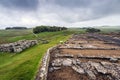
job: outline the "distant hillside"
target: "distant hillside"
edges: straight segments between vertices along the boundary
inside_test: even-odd
[[[112,29],[120,29],[120,26],[96,26],[96,28],[107,29],[107,28]]]
[[[96,26],[95,28],[101,29],[103,32],[120,32],[120,26]]]

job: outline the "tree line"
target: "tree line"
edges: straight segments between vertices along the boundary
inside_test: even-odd
[[[7,30],[14,29],[27,29],[27,27],[6,27],[5,29]]]
[[[100,29],[92,28],[86,28],[86,32],[92,33],[101,32],[101,30]]]
[[[37,27],[33,28],[33,33],[38,34],[36,33],[47,32],[53,32],[58,31],[67,30],[67,28],[65,27],[52,26],[35,26]]]

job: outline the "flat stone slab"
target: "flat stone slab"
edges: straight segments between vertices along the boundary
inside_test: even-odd
[[[71,66],[72,64],[72,60],[70,59],[65,59],[65,61],[64,59],[62,63],[63,65],[64,66]]]
[[[96,76],[95,75],[92,71],[88,70],[86,72],[89,77],[93,80],[96,80]]]
[[[77,65],[73,65],[72,68],[72,69],[81,74],[85,74],[85,73],[84,69]]]

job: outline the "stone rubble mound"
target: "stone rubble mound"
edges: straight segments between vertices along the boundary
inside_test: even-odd
[[[13,43],[3,44],[0,45],[0,51],[3,52],[10,52],[17,53],[21,52],[26,49],[37,44],[37,40],[20,40],[18,41]]]
[[[58,58],[54,60],[50,63],[51,65],[49,68],[49,72],[54,72],[54,71],[62,69],[62,67],[70,67],[76,72],[80,74],[82,74],[86,75],[92,80],[96,80],[98,75],[106,75],[106,77],[109,77],[107,78],[114,80],[112,79],[116,80],[120,80],[120,64],[107,62],[103,61],[105,62],[92,62],[94,61],[83,62],[80,60],[79,59],[67,58],[61,59],[63,58]]]

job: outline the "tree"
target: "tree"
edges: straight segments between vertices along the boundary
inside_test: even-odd
[[[38,34],[36,33],[45,32],[52,32],[64,30],[68,30],[67,29],[66,27],[62,27],[52,26],[38,26],[33,29],[33,33]]]
[[[93,28],[87,28],[86,31],[87,32],[91,33],[100,32],[102,30]]]

